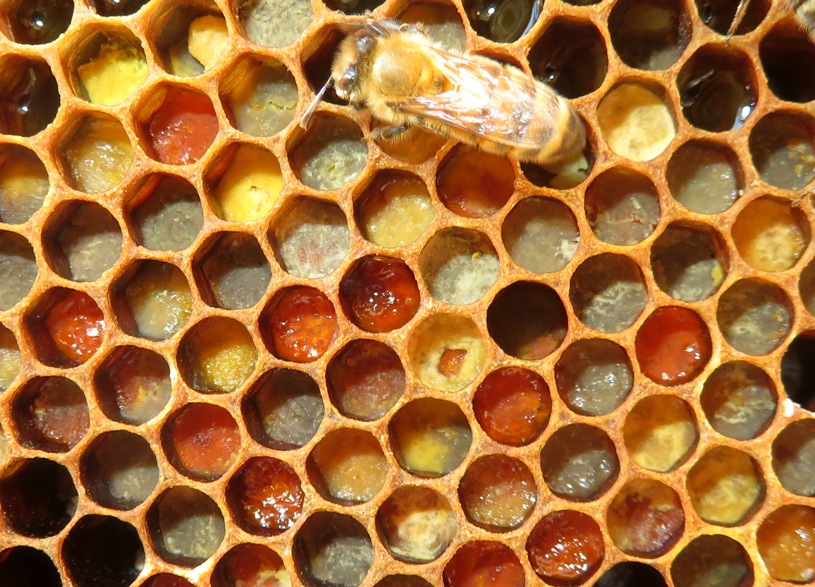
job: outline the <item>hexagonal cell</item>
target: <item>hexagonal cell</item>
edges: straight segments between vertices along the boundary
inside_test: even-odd
[[[660,70],[667,69],[679,59],[687,46],[692,32],[692,25],[683,3],[673,0],[666,2],[658,0],[623,0],[614,6],[609,16],[608,24],[611,40],[615,50],[624,63],[632,67],[645,70]]]
[[[467,317],[450,314],[437,314],[427,318],[413,331],[409,343],[408,353],[411,367],[421,382],[434,389],[447,392],[459,391],[468,385],[477,377],[484,365],[486,356],[485,344],[475,323]]]
[[[503,207],[514,193],[515,173],[508,158],[490,154],[469,145],[459,145],[449,153],[441,164],[437,173],[437,190],[439,198],[446,207],[459,215],[474,218],[483,218],[491,216]]]
[[[721,132],[740,128],[752,113],[757,101],[757,93],[752,64],[744,53],[738,50],[717,45],[706,45],[695,52],[683,66],[676,80],[684,116],[695,127],[712,132]]]
[[[800,76],[799,71],[812,71],[815,67],[815,46],[803,29],[787,21],[776,25],[760,40],[759,53],[763,70],[771,90],[779,99],[803,103],[815,100],[815,84],[810,76]]]
[[[728,526],[738,525],[747,520],[757,508],[764,494],[764,483],[758,464],[747,454],[728,447],[720,446],[707,451],[688,472],[687,482],[688,494],[697,514],[707,523]]]
[[[225,536],[225,523],[223,515],[218,506],[209,496],[193,488],[177,485],[165,491],[153,502],[146,516],[147,527],[155,550],[160,557],[169,563],[187,567],[195,567],[204,562],[214,554]]]
[[[71,187],[87,193],[103,192],[114,188],[128,175],[133,159],[133,150],[125,129],[117,119],[101,114],[89,114],[81,117],[79,121],[71,124],[56,151],[61,170]]]
[[[675,306],[669,307],[665,306],[657,309],[643,322],[636,335],[635,346],[637,359],[643,374],[652,380],[663,385],[672,386],[688,382],[697,377],[710,359],[712,352],[712,342],[707,326],[698,314],[687,308]]]
[[[9,3],[3,10],[4,13],[0,19],[0,29],[8,38],[17,43],[32,45],[37,45],[49,43],[55,40],[68,29],[73,15],[74,3],[70,0],[37,0],[33,1],[17,0]]]
[[[446,565],[443,572],[444,585],[448,587],[464,587],[472,585],[483,585],[492,584],[497,586],[520,587],[524,585],[524,569],[517,557],[509,547],[497,542],[477,541],[468,543],[460,547]]]
[[[815,523],[815,508],[802,505],[785,505],[772,512],[762,523],[757,532],[758,551],[772,578],[781,581],[800,583],[811,582],[815,576]]]
[[[507,531],[518,527],[526,521],[532,513],[537,502],[538,489],[531,471],[523,462],[505,455],[487,455],[476,460],[468,467],[458,486],[458,496],[466,518],[475,525],[493,532]]]
[[[519,202],[508,214],[502,226],[502,240],[511,259],[523,268],[536,273],[550,273],[559,271],[564,268],[575,254],[579,245],[580,236],[575,217],[570,208],[558,200],[541,197],[530,197]]]
[[[406,383],[405,371],[401,361],[394,350],[383,343],[371,340],[358,339],[350,341],[338,354],[333,357],[326,370],[326,380],[329,395],[334,406],[345,416],[365,421],[372,421],[383,417],[399,400],[405,391]]]
[[[29,310],[24,323],[37,355],[42,362],[56,367],[69,368],[82,364],[91,358],[102,345],[106,330],[106,321],[104,315],[94,300],[83,292],[61,288],[53,288],[39,297]]]
[[[614,254],[602,254],[584,261],[572,275],[570,293],[570,298],[576,317],[587,326],[602,332],[612,333],[621,331],[632,325],[642,312],[648,302],[648,292],[639,266],[628,257]]]
[[[810,360],[815,346],[815,332],[804,332],[797,336],[790,344],[781,360],[781,379],[784,389],[788,398],[808,411],[815,412],[815,390],[813,390],[812,383],[815,378],[815,369]]]
[[[50,181],[48,172],[37,154],[33,151],[23,146],[11,144],[0,144],[0,222],[8,224],[18,224],[26,222],[40,209],[50,189]]]
[[[590,501],[596,499],[606,492],[617,478],[619,471],[619,463],[614,445],[606,433],[597,428],[583,424],[572,424],[557,430],[546,443],[540,453],[540,459],[543,476],[550,490],[559,497],[574,501]]]
[[[230,39],[226,21],[216,4],[209,0],[191,0],[192,1],[166,3],[151,15],[148,25],[151,34],[149,40],[153,46],[155,54],[160,65],[171,74],[184,77],[199,75],[215,66],[223,56],[229,54]]]
[[[700,301],[714,294],[718,289],[725,277],[726,262],[720,258],[726,254],[726,249],[719,235],[707,226],[687,226],[676,223],[667,227],[655,242],[651,250],[651,264],[656,283],[664,291],[676,299],[688,302]]]
[[[41,551],[28,546],[14,546],[0,552],[0,574],[9,586],[30,584],[45,587],[60,587],[62,583],[60,575],[54,563],[48,555]]]
[[[231,124],[239,131],[257,137],[269,137],[278,133],[291,123],[294,118],[298,99],[298,88],[294,78],[288,69],[276,60],[256,57],[244,57],[236,62],[220,84],[220,96]]]
[[[265,218],[274,207],[284,187],[282,174],[278,160],[273,153],[252,145],[235,143],[220,153],[214,160],[214,164],[210,167],[205,180],[208,187],[207,198],[214,213],[223,220],[238,222],[251,222]]]
[[[667,102],[664,89],[660,87],[646,87],[636,82],[624,82],[617,85],[604,96],[597,109],[597,116],[602,134],[610,149],[616,154],[634,161],[649,161],[660,155],[668,146],[676,134],[676,128],[671,108]]]
[[[499,259],[490,239],[484,233],[462,228],[448,228],[435,234],[423,248],[420,259],[420,270],[430,292],[436,299],[450,304],[463,305],[474,303],[483,298],[497,279],[499,270]]]
[[[278,292],[260,316],[261,335],[267,348],[277,357],[284,360],[303,363],[315,361],[325,354],[336,338],[338,331],[338,322],[333,303],[320,290],[305,286],[292,286]]]
[[[745,10],[741,20],[733,34],[742,35],[751,32],[759,25],[768,13],[770,3],[766,0],[752,0],[744,4],[739,0],[695,0],[697,9],[702,22],[709,28],[722,35],[728,34],[740,10]]]
[[[650,236],[659,221],[661,213],[657,191],[651,180],[636,172],[620,167],[615,167],[599,175],[586,189],[585,214],[596,236],[602,241],[617,245],[635,245]]]
[[[271,241],[278,261],[287,272],[295,277],[310,278],[318,278],[328,275],[338,268],[349,252],[351,236],[347,220],[342,210],[335,203],[323,200],[301,197],[290,203],[286,212],[277,218],[270,231]]]
[[[200,403],[190,403],[173,413],[164,424],[162,431],[162,442],[165,453],[173,466],[184,474],[198,480],[208,481],[216,479],[224,474],[234,462],[240,449],[241,439],[237,424],[228,411],[216,405]]]
[[[347,428],[343,428],[329,433],[320,440],[308,456],[306,467],[310,483],[324,499],[343,505],[350,505],[368,502],[375,497],[385,484],[389,471],[388,463],[378,441],[370,432]]]
[[[752,161],[762,180],[770,184],[784,189],[793,190],[801,189],[815,179],[815,123],[810,117],[783,111],[777,111],[764,116],[753,128],[750,134],[749,145]]]
[[[476,390],[473,399],[473,410],[476,418],[483,429],[493,440],[506,444],[519,446],[528,444],[536,439],[543,431],[548,423],[552,408],[552,403],[548,386],[543,378],[535,372],[515,367],[505,367],[492,372],[483,381]]]
[[[0,231],[0,310],[9,310],[27,296],[38,276],[38,272],[34,250],[25,237],[13,232],[5,231]]]
[[[635,405],[626,418],[623,431],[625,445],[631,460],[639,466],[645,469],[658,472],[667,472],[677,467],[691,454],[697,443],[699,436],[692,408],[685,401],[677,397],[662,395],[651,395],[641,400]]]
[[[170,368],[166,360],[160,355],[152,351],[132,346],[115,348],[96,372],[94,381],[97,402],[107,417],[120,422],[136,425],[145,423],[159,415],[171,399],[172,387]]]
[[[595,26],[589,22],[558,20],[554,20],[547,27],[544,33],[531,49],[528,58],[533,75],[567,98],[573,99],[594,92],[603,84],[608,68],[608,61],[604,40]],[[498,5],[510,6],[509,2]]]
[[[318,430],[324,414],[324,406],[318,385],[310,376],[303,372],[287,369],[276,369],[261,377],[254,385],[243,401],[242,410],[249,434],[259,443],[264,446],[278,450],[289,450],[301,447],[308,443]]]
[[[470,0],[463,2],[470,24],[477,34],[487,39],[500,43],[511,43],[517,40],[529,32],[541,16],[541,3],[533,0],[515,0],[511,2],[503,2],[492,0]]]
[[[22,355],[20,349],[13,332],[4,326],[0,324],[0,392],[7,390],[14,381],[20,371],[22,363]]]
[[[95,281],[115,265],[121,255],[123,239],[121,229],[117,221],[109,211],[96,203],[84,201],[77,201],[64,204],[47,220],[43,230],[43,242],[48,253],[47,260],[56,273],[68,279],[80,282]]]
[[[432,201],[424,182],[416,176],[402,172],[387,172],[379,172],[372,182],[355,202],[355,216],[357,224],[364,238],[376,245],[390,248],[408,246],[419,238],[432,222],[434,215]]]
[[[143,437],[126,431],[120,430],[101,434],[97,436],[83,454],[80,463],[80,470],[83,484],[94,501],[105,507],[122,510],[129,510],[144,502],[154,490],[159,480],[159,470],[155,456],[148,443]]]
[[[671,577],[676,587],[699,587],[715,584],[725,587],[738,587],[752,584],[754,576],[752,562],[744,547],[731,538],[721,535],[702,535],[691,541],[676,557],[670,567]]]
[[[626,553],[635,556],[652,558],[659,556],[669,550],[681,536],[684,530],[685,517],[680,499],[676,492],[668,486],[658,481],[650,479],[634,479],[625,484],[611,502],[607,511],[607,523],[609,534],[616,546]]]
[[[137,12],[150,0],[89,0],[90,7],[98,14],[105,17],[127,16]]]
[[[602,339],[586,339],[576,341],[565,350],[555,366],[555,379],[560,397],[569,408],[579,414],[594,416],[601,416],[612,412],[623,403],[633,388],[634,378],[630,360],[624,348],[608,340]]]
[[[181,251],[191,245],[203,226],[204,216],[200,198],[195,188],[184,179],[167,175],[153,175],[148,178],[133,198],[126,203],[124,209],[130,228],[130,232],[137,243],[151,250],[164,251]]]
[[[221,232],[199,248],[194,264],[198,269],[195,273],[199,288],[205,301],[211,305],[227,309],[235,309],[250,308],[258,303],[264,295],[271,279],[271,268],[259,244],[253,236],[241,233]]]
[[[728,437],[740,440],[748,440],[759,436],[769,425],[777,411],[778,398],[774,383],[762,369],[749,363],[739,361],[727,363],[717,368],[706,380],[700,399],[701,407],[714,430]]]
[[[178,85],[161,85],[154,88],[142,98],[134,113],[135,122],[139,131],[142,145],[147,154],[160,162],[175,165],[185,165],[195,163],[203,157],[217,136],[219,128],[219,121],[211,101],[206,95],[187,87]]]
[[[381,539],[390,554],[396,559],[411,563],[425,563],[437,559],[448,547],[457,533],[458,525],[447,499],[432,489],[426,487],[404,486],[395,490],[380,507],[376,515],[376,526]]]
[[[62,546],[62,557],[69,577],[77,587],[93,587],[101,584],[116,585],[131,585],[143,568],[145,553],[137,530],[129,523],[112,517],[99,515],[87,515],[71,528]]]
[[[12,419],[18,429],[20,440],[25,447],[51,452],[67,452],[77,444],[86,434],[89,428],[89,409],[83,392],[73,381],[60,377],[37,377],[30,380],[17,392],[11,405]]]
[[[314,18],[310,0],[292,0],[286,4],[285,9],[274,0],[241,0],[235,3],[236,18],[241,26],[242,32],[251,42],[264,47],[282,47],[291,43],[301,37],[303,33]]]
[[[808,222],[801,209],[792,207],[789,201],[765,196],[752,201],[740,212],[731,229],[731,234],[737,249],[741,255],[751,266],[762,271],[782,271],[793,267],[806,249],[811,236]]]
[[[810,497],[815,495],[815,479],[812,474],[815,463],[815,420],[809,419],[803,419],[789,424],[778,434],[773,442],[772,453],[772,467],[782,486],[787,490],[795,494]]]
[[[324,585],[335,585],[339,587],[356,587],[363,582],[374,560],[374,548],[366,529],[352,517],[332,512],[323,511],[312,514],[300,528],[295,538],[293,546],[294,561],[300,579],[309,587],[318,587]]]
[[[264,581],[282,585],[291,584],[291,579],[289,573],[280,557],[276,552],[265,546],[257,544],[239,544],[226,553],[217,563],[211,577],[211,587],[239,587],[243,585],[262,585]]]
[[[258,357],[258,353],[251,336],[243,324],[235,320],[221,317],[212,317],[198,323],[190,329],[179,345],[178,354],[179,371],[187,384],[192,388],[202,393],[227,393],[236,391],[250,376],[254,370]]]
[[[557,292],[544,284],[521,281],[507,286],[496,295],[487,311],[487,325],[490,336],[504,352],[511,356],[527,360],[537,360],[547,356],[556,350],[566,336],[568,323],[565,307]]]
[[[267,536],[277,535],[291,528],[301,515],[305,496],[297,473],[287,464],[277,459],[266,457],[256,457],[246,461],[230,480],[226,490],[226,499],[234,521],[244,530],[252,534]]]
[[[69,472],[63,465],[44,458],[36,458],[17,461],[5,469],[0,477],[0,509],[9,528],[15,532],[27,537],[42,538],[56,535],[72,520],[77,508],[77,492]]]
[[[294,173],[303,184],[314,189],[323,191],[334,190],[356,179],[361,173],[366,164],[368,156],[368,149],[361,131],[354,121],[341,117],[317,113],[306,132],[297,130],[287,148]]]
[[[60,95],[56,80],[48,64],[40,60],[31,60],[7,53],[0,61],[0,126],[0,133],[28,137],[39,133],[52,123],[55,118],[60,105]]]
[[[472,434],[466,417],[458,406],[450,402],[433,398],[423,398],[412,401],[401,408],[391,419],[388,426],[391,446],[394,456],[402,468],[409,472],[422,477],[439,477],[447,474],[459,466],[466,456],[472,441]]]
[[[548,514],[538,522],[531,532],[526,544],[526,550],[532,568],[540,578],[552,584],[561,585],[582,583],[598,569],[604,557],[605,551],[602,531],[596,522],[586,514],[570,510],[559,510]]]
[[[777,286],[767,282],[751,279],[745,279],[736,282],[720,297],[717,309],[717,322],[726,341],[738,351],[751,355],[758,356],[770,353],[782,343],[789,333],[793,317],[791,303],[785,292]]]
[[[660,572],[652,566],[640,562],[628,561],[618,563],[606,571],[595,584],[595,587],[667,587],[665,579]]]
[[[727,145],[711,142],[694,140],[686,143],[676,150],[668,163],[666,174],[669,189],[675,200],[691,211],[706,214],[716,214],[728,210],[742,194],[743,186],[742,170],[737,156]]]
[[[123,330],[132,335],[154,340],[168,339],[178,332],[186,323],[192,312],[192,295],[185,276],[176,266],[153,260],[133,263],[122,275],[113,289],[112,300],[115,314]]]
[[[130,30],[119,26],[111,28],[96,28],[93,33],[63,53],[63,60],[69,83],[76,95],[92,103],[109,106],[124,102],[147,80],[149,73],[145,53],[140,41]]]

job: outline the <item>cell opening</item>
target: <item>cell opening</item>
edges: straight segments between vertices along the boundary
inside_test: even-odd
[[[603,173],[594,180],[586,190],[585,213],[591,227],[597,237],[604,242],[617,245],[635,245],[651,235],[660,219],[661,213],[657,191],[651,180],[636,172],[623,168],[617,167]]]
[[[144,567],[145,557],[144,547],[135,528],[130,524],[112,517],[99,515],[89,515],[84,517],[71,529],[62,545],[62,557],[69,576],[77,587],[93,587],[101,584],[114,585],[131,585]]]
[[[759,42],[759,54],[762,66],[771,91],[780,99],[800,103],[810,102],[815,99],[815,80],[806,75],[802,76],[799,72],[815,70],[815,44],[802,28],[791,22],[782,22],[773,27]]]
[[[317,512],[310,516],[296,533],[292,550],[295,566],[302,581],[310,587],[320,587],[327,584],[342,587],[356,587],[363,582],[370,569],[374,559],[374,548],[370,537],[364,527],[352,517],[332,512]]]
[[[691,211],[706,214],[717,214],[728,210],[742,194],[744,182],[742,168],[736,155],[727,145],[711,142],[694,140],[686,143],[677,149],[668,163],[666,174],[669,189],[674,199]]]
[[[602,254],[584,261],[573,274],[571,279],[570,298],[576,317],[589,327],[602,332],[612,333],[624,330],[633,324],[645,308],[648,300],[648,292],[639,266],[628,257],[614,254]]]
[[[253,236],[237,232],[222,232],[199,248],[194,263],[196,280],[205,302],[213,306],[233,310],[253,307],[262,299],[270,283],[272,274],[269,263],[258,242]]]
[[[609,15],[608,26],[612,44],[623,62],[632,67],[645,70],[663,70],[668,68],[680,58],[689,42],[692,30],[692,24],[682,2],[653,0],[624,0],[615,4]]]

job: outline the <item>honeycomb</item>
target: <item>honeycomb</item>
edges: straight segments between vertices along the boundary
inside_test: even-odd
[[[815,249],[812,238],[815,167],[815,45],[796,24],[786,1],[753,0],[733,38],[726,38],[737,0],[543,0],[476,0],[7,0],[0,10],[0,586],[377,586],[381,587],[566,585],[703,587],[815,583]],[[419,132],[405,141],[374,140],[378,122],[327,93],[306,130],[297,124],[326,78],[339,41],[367,10],[375,17],[422,23],[438,42],[520,67],[571,98],[590,137],[582,160],[555,170],[502,158]]]

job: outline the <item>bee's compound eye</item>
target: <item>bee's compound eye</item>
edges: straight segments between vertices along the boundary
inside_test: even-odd
[[[355,85],[357,80],[357,70],[356,66],[349,66],[343,74],[341,80],[341,85],[345,88],[351,87]]]
[[[364,55],[371,51],[376,43],[376,40],[372,36],[368,35],[363,35],[358,37],[356,41],[357,49],[360,54]]]

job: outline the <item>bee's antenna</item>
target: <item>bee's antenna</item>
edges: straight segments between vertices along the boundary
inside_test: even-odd
[[[730,40],[744,19],[746,11],[750,3],[750,0],[740,0],[736,12],[728,30],[726,36],[727,41]]]
[[[329,78],[317,93],[312,101],[306,109],[300,121],[299,126],[306,130],[307,130],[314,113],[315,112],[325,93],[333,83],[333,79],[330,75]]]

